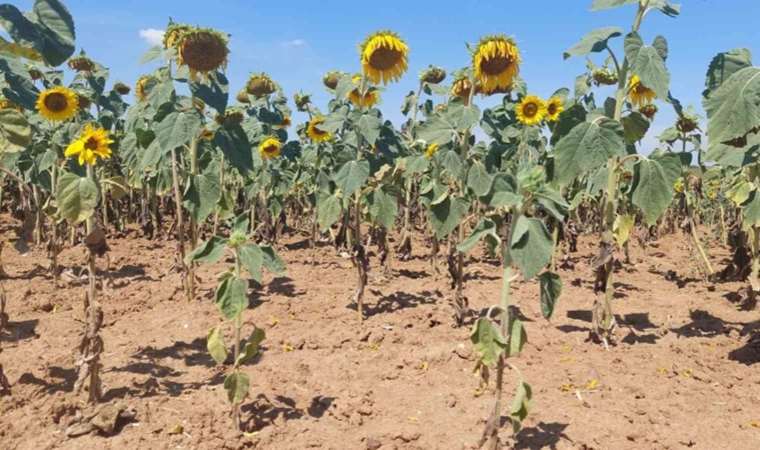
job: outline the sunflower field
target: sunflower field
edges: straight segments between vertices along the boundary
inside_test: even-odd
[[[684,106],[674,93],[667,32],[649,24],[678,19],[682,7],[667,0],[589,0],[591,12],[630,11],[628,22],[593,30],[565,41],[563,59],[585,59],[585,72],[572,75],[551,93],[536,93],[520,70],[532,62],[518,35],[487,34],[459,49],[461,67],[429,66],[418,74],[410,73],[415,44],[389,28],[359,36],[355,65],[325,73],[320,81],[330,101],[320,105],[308,91],[287,92],[267,72],[252,72],[244,84],[234,87],[226,75],[234,37],[221,30],[169,19],[161,39],[141,60],[155,69],[126,84],[77,46],[77,22],[62,0],[36,0],[0,5],[0,329],[0,448],[498,449],[503,448],[760,448],[760,318],[760,72],[747,48],[728,49],[708,61],[701,107]],[[409,86],[402,106],[382,102],[387,88]],[[652,127],[661,109],[673,110],[674,122],[663,131]],[[568,2],[567,8],[588,8],[587,2]],[[400,106],[402,121],[388,112]]]

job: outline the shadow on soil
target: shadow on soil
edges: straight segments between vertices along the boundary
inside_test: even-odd
[[[516,436],[516,442],[515,449],[546,449],[544,448],[556,449],[559,442],[563,439],[570,441],[572,440],[564,433],[569,424],[555,423],[546,423],[542,422],[533,427],[523,428]]]
[[[305,409],[297,407],[296,401],[291,398],[279,395],[275,396],[272,402],[265,394],[259,394],[254,400],[242,406],[241,410],[243,414],[242,420],[245,429],[249,431],[258,431],[277,422],[284,422],[292,420],[297,420],[307,415],[313,418],[321,418],[325,413],[333,404],[335,397],[315,396],[307,408]]]

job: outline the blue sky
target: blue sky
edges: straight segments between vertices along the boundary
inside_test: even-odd
[[[321,84],[321,75],[331,69],[355,71],[359,68],[357,46],[367,34],[379,29],[391,28],[405,39],[411,48],[409,72],[400,82],[389,87],[383,96],[382,108],[386,116],[397,122],[401,116],[399,110],[403,96],[416,87],[418,73],[431,62],[452,71],[470,63],[465,42],[475,43],[481,35],[503,32],[516,38],[523,56],[522,75],[527,81],[531,92],[547,97],[558,87],[572,87],[575,76],[584,71],[584,58],[563,61],[561,53],[591,29],[614,25],[628,29],[634,13],[634,6],[593,13],[589,11],[591,0],[463,0],[451,1],[391,0],[363,2],[340,0],[303,1],[217,0],[123,0],[119,2],[96,0],[63,0],[75,16],[78,44],[94,58],[111,69],[113,78],[132,83],[142,73],[152,70],[151,65],[138,65],[140,55],[150,47],[148,41],[159,36],[170,16],[176,21],[217,28],[231,34],[231,52],[228,73],[233,94],[241,87],[250,72],[265,71],[281,84],[290,98],[299,89],[312,93],[317,104],[323,108],[328,98]],[[760,12],[760,0],[682,0],[682,15],[674,20],[656,12],[647,17],[641,33],[647,43],[660,33],[668,39],[671,51],[668,63],[672,78],[671,91],[685,103],[699,106],[707,65],[715,53],[743,46],[760,53],[760,28],[755,24]],[[659,116],[654,128],[663,129],[673,117],[666,113]],[[32,0],[9,0],[23,9],[31,8]]]

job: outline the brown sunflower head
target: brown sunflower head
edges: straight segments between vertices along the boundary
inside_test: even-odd
[[[199,73],[204,75],[226,67],[227,61],[227,57],[229,53],[227,37],[218,31],[208,29],[192,28],[180,34],[179,39],[176,45],[177,51],[177,60],[179,65],[184,65],[188,67],[190,71],[191,78],[193,78]]]
[[[83,110],[87,110],[91,107],[92,103],[90,99],[84,95],[78,94],[78,104],[80,109]]]
[[[74,70],[80,73],[89,73],[93,71],[95,67],[95,63],[83,53],[78,56],[69,59],[67,63],[70,69]]]
[[[249,94],[247,93],[245,89],[239,91],[236,96],[237,101],[244,104],[249,104],[250,102]]]
[[[618,83],[618,74],[606,68],[599,68],[592,71],[592,77],[594,82],[597,86],[606,85],[604,86],[614,85]]]
[[[171,22],[170,23],[165,30],[162,42],[164,49],[171,49],[176,47],[180,40],[183,34],[192,30],[192,27],[186,24]]]
[[[323,76],[323,83],[327,88],[332,90],[336,89],[337,85],[341,78],[344,74],[339,71],[330,71]]]
[[[430,84],[438,84],[442,82],[446,77],[446,71],[439,67],[431,65],[425,70],[421,73],[420,78],[423,82]]]
[[[696,118],[688,115],[681,115],[677,121],[676,127],[680,132],[685,133],[689,133],[693,131],[698,128],[698,123]]]
[[[463,99],[465,103],[468,103],[471,91],[473,87],[471,81],[466,77],[461,77],[454,82],[451,89],[451,95],[458,98]]]
[[[142,75],[137,81],[135,85],[135,95],[136,99],[140,102],[145,101],[150,93],[151,89],[155,86],[157,79],[150,75]]]
[[[299,111],[303,112],[307,110],[309,105],[311,102],[310,95],[299,92],[294,95],[294,101],[296,106]]]
[[[645,105],[644,105],[639,108],[639,112],[646,117],[651,120],[653,119],[658,111],[657,105],[653,104],[647,104]]]
[[[273,94],[277,89],[276,83],[265,73],[255,73],[250,76],[246,86],[246,92],[251,95],[257,98],[261,98]]]
[[[44,76],[42,72],[38,69],[33,67],[28,70],[28,72],[30,77],[35,81],[42,79]]]
[[[117,92],[120,95],[127,95],[130,93],[131,89],[129,86],[121,82],[118,82],[114,84],[113,90]]]

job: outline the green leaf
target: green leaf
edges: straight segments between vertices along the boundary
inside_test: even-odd
[[[611,156],[621,156],[625,154],[625,144],[623,138],[623,128],[620,122],[600,116],[591,121],[579,124],[557,143],[555,150],[556,155],[555,162],[555,173],[559,183],[566,184],[583,174],[597,169],[606,163]]]
[[[263,258],[263,265],[266,269],[275,274],[279,274],[284,272],[286,267],[284,262],[270,245],[259,245]]]
[[[24,115],[13,109],[2,109],[0,112],[0,154],[7,153],[13,153],[21,151],[31,144],[31,128]]]
[[[188,177],[188,183],[185,190],[183,198],[183,204],[187,209],[191,216],[199,223],[204,221],[214,210],[221,194],[221,190],[217,173],[209,173],[211,172]]]
[[[702,93],[706,97],[710,97],[713,91],[717,89],[734,74],[738,71],[752,66],[752,59],[750,50],[743,48],[738,48],[727,52],[723,52],[718,54],[712,59],[707,71],[705,84],[706,90]]]
[[[241,365],[249,362],[259,353],[260,345],[266,337],[264,330],[256,327],[247,341],[246,341],[236,362],[236,365]]]
[[[207,336],[207,350],[217,364],[223,364],[227,358],[227,350],[223,338],[221,327],[214,327],[209,332]]]
[[[0,27],[5,29],[14,41],[22,47],[35,49],[49,66],[57,66],[63,63],[75,52],[75,35],[73,19],[64,5],[59,0],[36,0],[32,11],[24,14],[15,7],[8,4],[0,5]]]
[[[442,239],[446,237],[458,226],[469,209],[469,205],[464,199],[447,197],[445,200],[430,206],[429,210],[431,225],[438,239]]]
[[[477,123],[480,117],[480,110],[475,106],[465,106],[461,104],[455,103],[449,105],[448,110],[444,113],[435,115],[420,125],[418,132],[418,138],[423,140],[430,144],[435,143],[441,146],[447,144],[455,139],[459,132],[463,132],[469,129]]]
[[[476,196],[481,197],[489,193],[493,180],[492,176],[487,171],[484,165],[478,161],[474,161],[470,167],[467,178],[467,185],[473,192]]]
[[[159,45],[153,46],[144,53],[141,57],[139,61],[140,64],[146,64],[159,58],[163,56],[163,47]]]
[[[516,433],[520,432],[522,422],[525,420],[531,408],[532,392],[531,386],[521,380],[517,388],[510,410],[510,417],[513,427],[513,432]]]
[[[190,90],[194,97],[201,99],[204,103],[213,108],[220,114],[224,114],[227,108],[229,93],[229,83],[224,73],[219,71],[211,73],[199,81],[190,81],[189,86]]]
[[[381,119],[370,112],[365,112],[356,122],[357,129],[362,137],[367,141],[370,146],[374,145],[379,137],[382,124]]]
[[[722,143],[727,143],[744,137],[760,125],[760,67],[748,67],[736,72],[704,101],[704,105],[708,118],[708,128],[707,132],[710,150]]]
[[[217,236],[213,236],[213,237],[199,246],[186,256],[185,262],[189,264],[192,262],[198,262],[212,264],[218,262],[224,254],[224,250],[227,243],[227,239]]]
[[[247,295],[247,281],[233,276],[227,276],[218,286],[216,292],[216,304],[225,319],[230,320],[234,318],[248,307],[249,302]]]
[[[634,144],[640,141],[646,134],[650,126],[649,120],[639,112],[635,111],[620,119],[624,130],[624,136],[626,144]]]
[[[598,11],[617,7],[622,6],[628,4],[637,4],[640,0],[594,0],[591,7],[591,11]]]
[[[497,243],[501,241],[497,234],[496,225],[492,220],[486,219],[481,219],[481,220],[468,237],[457,246],[457,250],[466,254],[470,252],[481,239],[489,237]]]
[[[263,253],[257,245],[253,244],[245,244],[238,249],[238,256],[242,265],[256,282],[261,283],[262,278]]]
[[[475,323],[471,332],[470,338],[475,350],[477,353],[482,364],[491,367],[495,365],[501,355],[506,351],[507,343],[494,323],[487,318],[479,318]]]
[[[363,187],[369,177],[370,169],[369,162],[365,160],[359,161],[350,161],[343,165],[335,175],[334,180],[336,184],[341,190],[344,196],[350,196]]]
[[[510,313],[509,323],[508,325],[509,341],[507,353],[506,357],[515,357],[520,354],[527,340],[527,336],[522,322],[511,314]]]
[[[542,314],[545,319],[549,319],[552,317],[557,301],[562,293],[562,280],[558,274],[551,272],[544,272],[539,276],[540,294],[540,301]]]
[[[553,249],[553,242],[544,224],[540,220],[523,216],[519,216],[513,227],[513,231],[510,243],[510,255],[513,261],[522,272],[525,279],[532,279],[550,262]]]
[[[466,174],[466,166],[464,162],[457,152],[453,150],[444,151],[440,159],[441,166],[445,169],[455,178],[463,181]]]
[[[756,227],[760,227],[760,193],[756,190],[752,193],[752,197],[750,201],[742,206],[742,213],[744,220],[744,225],[749,226]]]
[[[238,371],[228,374],[224,381],[224,387],[227,392],[228,399],[230,403],[236,405],[242,402],[246,397],[248,393],[250,383],[249,376],[245,373]]]
[[[375,189],[369,199],[369,212],[374,222],[381,225],[388,230],[392,229],[398,213],[398,207],[396,197],[388,193],[381,187],[376,189]]]
[[[253,162],[250,142],[244,130],[238,125],[221,127],[216,131],[213,141],[215,145],[221,149],[225,158],[241,175],[245,176],[253,170]]]
[[[81,177],[73,173],[68,172],[61,175],[58,181],[58,185],[56,191],[56,198],[58,205],[58,212],[60,216],[75,224],[81,223],[93,215],[97,206],[99,193],[98,188],[94,181],[87,177]]]
[[[572,47],[563,53],[563,58],[567,59],[573,56],[582,56],[591,53],[596,53],[604,51],[607,47],[607,44],[610,39],[621,36],[624,31],[618,27],[606,27],[591,31],[587,34],[577,43]]]
[[[631,73],[639,76],[643,85],[653,90],[659,99],[667,99],[669,93],[670,75],[661,56],[656,48],[649,46],[642,46],[638,51],[635,58],[631,59]]]
[[[633,204],[640,208],[648,225],[653,225],[670,204],[674,194],[673,185],[681,173],[681,167],[680,158],[675,154],[666,154],[656,159],[643,159],[636,165],[636,179],[632,199]]]
[[[330,196],[321,197],[321,200],[317,204],[317,220],[320,227],[321,231],[326,231],[341,218],[342,208],[341,199],[335,195],[328,195]]]
[[[635,224],[635,216],[628,214],[624,215],[617,215],[615,218],[612,231],[617,245],[622,248],[628,240]]]
[[[202,124],[200,118],[196,112],[171,112],[162,121],[155,125],[155,129],[156,137],[160,143],[165,152],[171,151],[178,147],[190,142],[192,138],[197,136]]]

